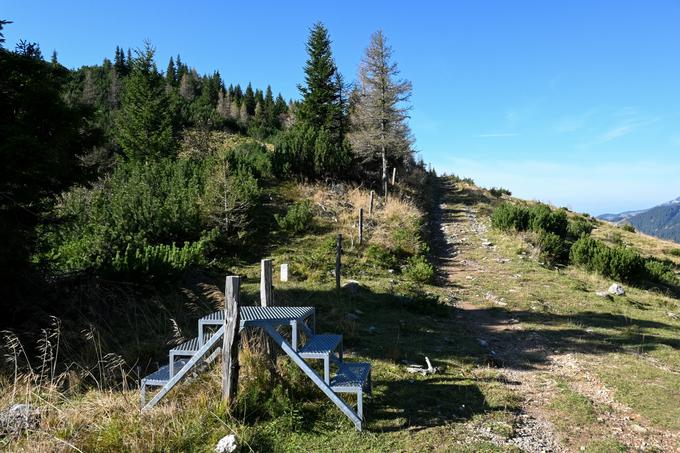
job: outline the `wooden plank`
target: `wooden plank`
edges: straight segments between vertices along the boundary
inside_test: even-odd
[[[265,307],[274,305],[273,298],[273,281],[272,276],[273,272],[272,261],[271,259],[262,259],[261,262],[261,273],[260,292],[261,306]]]
[[[239,331],[240,323],[239,314],[240,292],[240,277],[236,276],[228,276],[226,279],[225,292],[225,300],[224,339],[222,351],[223,357],[223,399],[227,404],[231,404],[234,400],[237,392],[239,368],[238,356],[239,348]]]

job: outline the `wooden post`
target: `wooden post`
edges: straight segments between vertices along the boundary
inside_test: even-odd
[[[288,264],[286,263],[280,265],[280,281],[283,282],[287,282],[288,280]]]
[[[236,276],[226,276],[225,293],[225,305],[224,332],[222,352],[223,360],[223,399],[227,404],[231,404],[234,400],[236,395],[238,385],[239,365],[238,357],[239,347],[239,342],[240,316],[239,312],[240,294],[240,277]]]
[[[273,267],[271,259],[261,259],[261,266],[260,301],[262,307],[271,307],[275,305],[273,294]],[[263,339],[264,351],[270,358],[273,362],[275,359],[275,350],[276,346],[266,333],[263,333]]]
[[[396,167],[393,167],[392,179],[391,183],[393,184],[391,185],[395,185],[396,177]]]
[[[363,231],[364,213],[364,209],[360,207],[359,216],[359,245],[362,245],[363,241]]]
[[[272,259],[262,259],[261,262],[261,275],[260,292],[261,306],[265,307],[268,306],[273,306],[273,289],[272,266]]]
[[[374,200],[374,192],[372,189],[370,192],[369,215],[370,216],[372,216],[373,212]]]
[[[336,286],[336,290],[340,289],[341,264],[342,244],[342,234],[337,235],[336,256],[336,265],[335,270]]]

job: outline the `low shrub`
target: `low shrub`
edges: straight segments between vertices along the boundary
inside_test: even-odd
[[[633,225],[626,223],[621,226],[621,229],[625,231],[635,233],[636,231],[635,227]]]
[[[583,236],[589,236],[593,229],[595,225],[590,221],[581,217],[579,217],[568,221],[567,234],[571,240],[576,240]]]
[[[435,272],[434,268],[424,255],[414,255],[407,260],[407,263],[403,270],[404,276],[415,283],[423,284],[431,282],[434,278]]]
[[[134,248],[128,245],[122,254],[118,250],[111,263],[111,269],[114,273],[134,278],[134,276],[141,275],[170,276],[177,275],[191,266],[202,264],[207,240],[203,239],[195,242],[186,243],[178,248],[175,243],[171,245],[160,244],[156,245],[147,245],[140,248]]]
[[[501,187],[499,188],[493,187],[489,189],[490,194],[495,197],[498,198],[502,197],[503,195],[510,196],[512,195],[511,191],[507,189]]]
[[[665,284],[671,286],[678,286],[680,283],[674,270],[673,263],[651,259],[647,259],[645,262],[645,271],[649,280]]]
[[[371,244],[366,249],[365,254],[367,263],[375,268],[386,269],[394,269],[397,265],[397,258],[391,251],[384,247],[376,244]]]
[[[540,252],[540,258],[548,264],[554,264],[566,262],[569,257],[569,248],[565,240],[561,237],[554,233],[543,231],[538,234],[538,245]]]
[[[287,212],[283,217],[275,213],[275,219],[280,228],[285,231],[296,234],[305,231],[309,230],[312,225],[314,215],[312,207],[312,203],[308,200],[303,200],[305,201],[296,202],[288,208]]]
[[[562,209],[553,210],[548,206],[544,204],[538,204],[529,208],[529,229],[535,232],[539,233],[542,231],[553,233],[563,238],[566,236],[568,221],[566,211]]]
[[[506,231],[512,230],[523,231],[528,228],[529,218],[529,212],[525,207],[516,205],[512,203],[506,202],[498,206],[491,215],[492,226],[495,228]]]
[[[671,249],[666,252],[667,253],[673,256],[675,256],[680,257],[680,248],[675,248],[677,249]]]
[[[573,244],[570,251],[570,257],[573,263],[582,266],[588,270],[597,272],[604,276],[618,280],[631,283],[636,283],[640,281],[645,274],[645,260],[633,249],[623,246],[619,246],[612,248],[601,241],[588,237],[582,237]]]

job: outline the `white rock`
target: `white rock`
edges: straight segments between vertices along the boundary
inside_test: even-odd
[[[218,443],[215,448],[215,453],[233,453],[237,448],[236,438],[234,434],[230,434],[222,438]]]
[[[609,294],[616,295],[620,296],[625,295],[625,290],[622,285],[621,285],[617,283],[614,283],[609,287],[608,292]]]
[[[596,291],[596,293],[595,294],[600,297],[606,298],[609,297],[609,293],[606,291]]]

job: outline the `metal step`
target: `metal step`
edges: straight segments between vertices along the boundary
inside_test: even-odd
[[[340,365],[335,376],[330,381],[330,387],[334,392],[345,393],[356,393],[358,390],[365,389],[370,393],[371,387],[371,366],[369,363],[357,362],[345,362]]]
[[[181,344],[173,348],[169,351],[171,355],[178,356],[192,356],[200,349],[201,345],[198,337],[196,337]],[[203,334],[203,344],[209,340],[213,333],[207,333],[207,332]]]
[[[162,366],[156,371],[148,375],[141,380],[141,386],[163,386],[170,380],[169,365]],[[181,369],[189,360],[183,359],[175,360],[176,368]]]
[[[298,352],[301,357],[315,359],[324,359],[334,352],[342,342],[342,335],[334,334],[319,334],[310,338]]]

